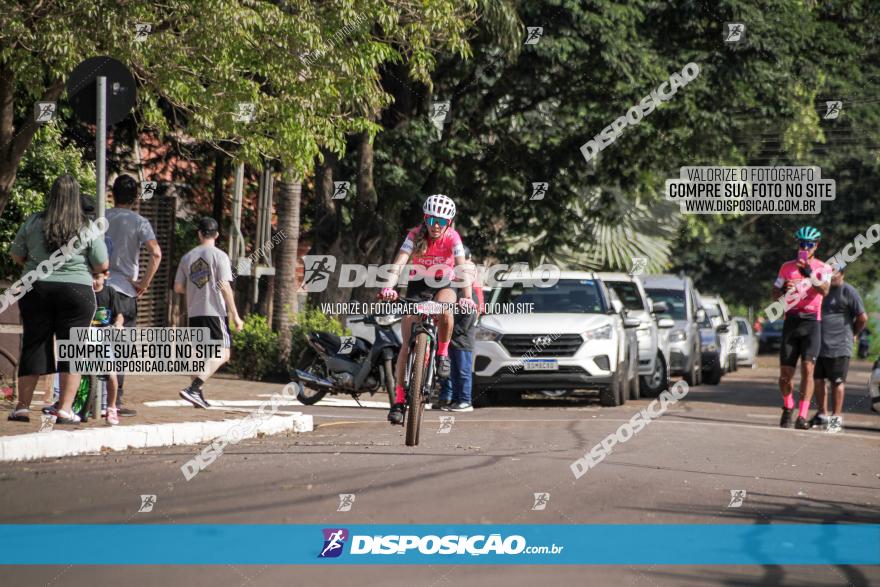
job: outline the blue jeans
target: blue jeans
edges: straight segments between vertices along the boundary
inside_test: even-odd
[[[443,384],[440,395],[440,400],[451,401],[455,403],[463,402],[468,403],[472,403],[472,365],[473,351],[458,350],[451,348],[449,350],[449,356],[451,363],[451,369],[450,376]]]

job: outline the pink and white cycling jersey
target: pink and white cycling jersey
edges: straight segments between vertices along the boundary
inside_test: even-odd
[[[449,227],[440,238],[435,240],[428,239],[427,250],[423,253],[413,253],[414,245],[420,226],[409,231],[405,240],[401,246],[400,251],[411,255],[410,262],[422,268],[421,275],[411,271],[410,277],[421,278],[427,274],[423,271],[435,266],[440,266],[440,269],[436,272],[435,279],[454,277],[455,257],[464,255],[464,248],[459,232]]]
[[[783,301],[787,298],[796,300],[793,304],[786,303],[786,315],[814,314],[821,321],[821,312],[824,296],[811,287],[810,278],[804,277],[800,272],[797,265],[797,261],[793,260],[784,263],[780,269],[774,287],[781,289],[786,280],[801,282],[796,285],[797,295],[793,293],[783,297]],[[832,270],[830,266],[814,257],[809,261],[816,281],[824,283],[830,281]]]

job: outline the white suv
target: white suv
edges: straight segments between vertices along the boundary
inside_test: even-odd
[[[476,329],[476,341],[474,349],[474,398],[484,403],[496,401],[509,394],[518,396],[522,391],[599,390],[601,405],[619,405],[625,401],[629,386],[637,379],[637,348],[627,341],[627,328],[636,328],[641,322],[633,318],[625,319],[621,307],[615,310],[611,295],[603,282],[590,272],[561,271],[557,283],[545,288],[538,273],[522,273],[502,278],[492,292],[490,310],[503,309],[505,313],[483,315]],[[523,304],[515,309],[504,304]]]
[[[656,307],[646,292],[641,278],[624,273],[603,273],[598,274],[608,287],[615,292],[622,302],[627,312],[627,316],[641,320],[636,330],[639,353],[639,373],[641,380],[640,388],[644,395],[655,396],[667,388],[668,384],[670,351],[668,339],[669,330],[675,325],[674,321],[667,317],[656,318],[654,312],[662,313],[668,310],[665,302],[657,302]]]

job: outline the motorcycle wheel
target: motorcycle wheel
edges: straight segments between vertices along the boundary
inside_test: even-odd
[[[297,369],[322,378],[327,378],[326,367],[315,351],[311,348],[307,348],[301,355],[297,365]],[[327,390],[307,388],[305,382],[301,382],[297,396],[299,402],[305,405],[312,405],[320,401],[327,394]]]

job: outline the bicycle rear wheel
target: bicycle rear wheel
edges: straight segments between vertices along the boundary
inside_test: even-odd
[[[409,386],[407,392],[409,404],[406,422],[406,435],[405,440],[406,446],[418,446],[420,426],[424,405],[422,389],[427,371],[427,361],[428,335],[424,333],[419,333],[416,338],[413,350],[413,363]]]

